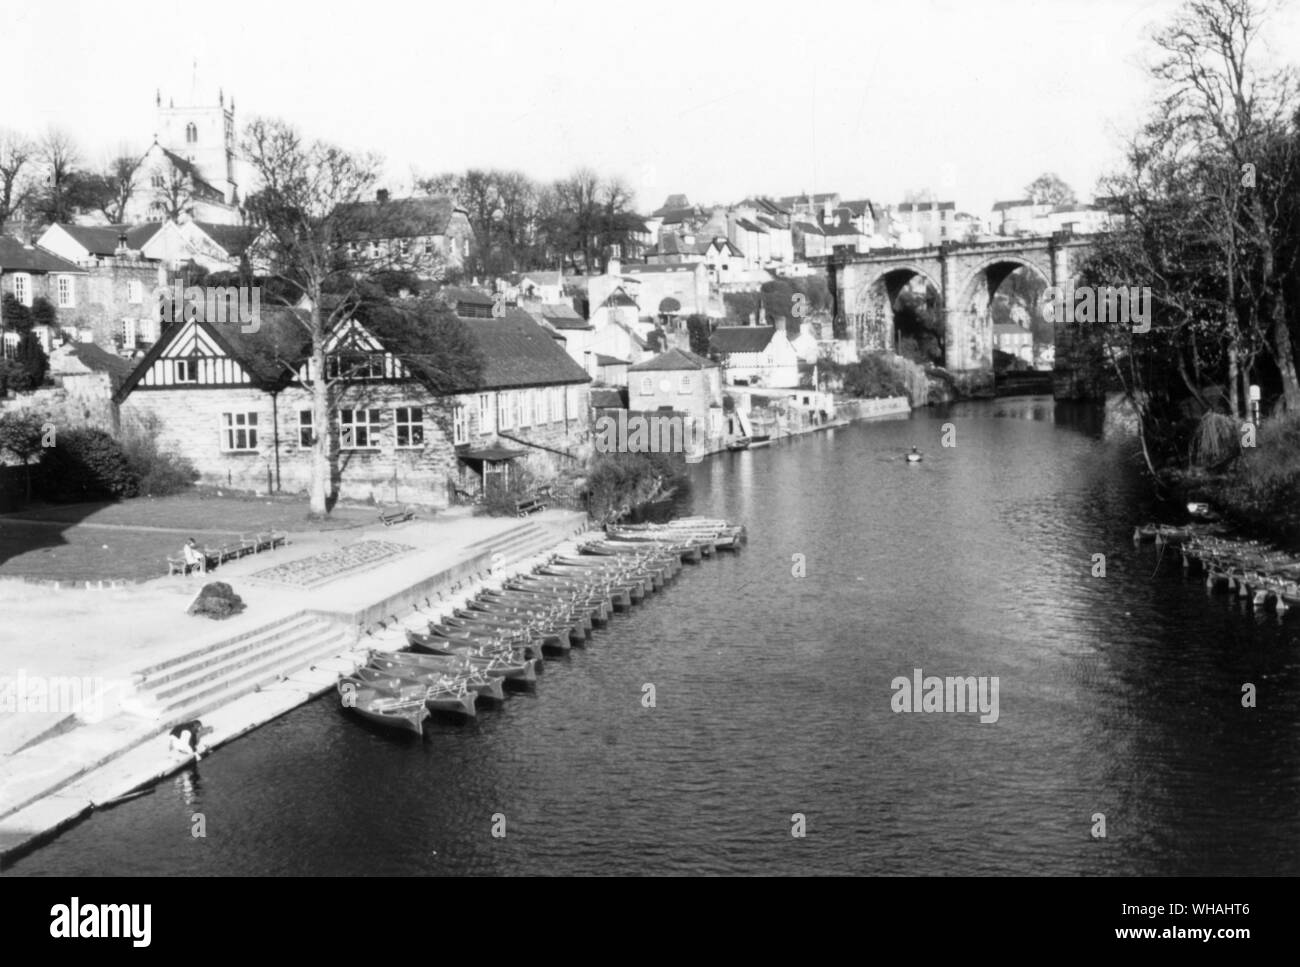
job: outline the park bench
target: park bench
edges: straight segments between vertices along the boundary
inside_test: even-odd
[[[378,515],[379,519],[385,527],[390,527],[396,524],[414,519],[414,513],[408,508],[404,508],[393,512],[387,512],[380,511]]]
[[[533,512],[545,509],[546,505],[538,496],[533,495],[515,501],[515,505],[517,516],[524,517]]]

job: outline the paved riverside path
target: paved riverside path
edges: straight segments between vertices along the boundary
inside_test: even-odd
[[[477,517],[456,510],[386,528],[379,524],[345,530],[293,533],[288,545],[228,562],[206,575],[172,576],[110,590],[60,589],[0,579],[0,803],[0,853],[76,819],[107,794],[120,795],[185,764],[168,750],[167,723],[142,714],[132,704],[139,671],[307,611],[323,613],[345,623],[375,616],[378,605],[466,561],[481,560],[494,538],[505,539],[527,523],[557,544],[584,525],[584,514],[550,509],[527,519]],[[217,729],[214,740],[222,743],[271,719],[333,684],[342,666],[246,695],[202,718]],[[20,674],[26,679],[87,680],[79,708],[26,708],[3,683]],[[381,542],[407,549],[337,574],[320,573],[310,587],[275,579],[282,565],[300,564],[287,572],[311,571],[313,559],[350,563],[347,547]],[[185,612],[205,582],[227,581],[248,606],[243,613],[219,622]],[[105,689],[92,697],[90,683]]]

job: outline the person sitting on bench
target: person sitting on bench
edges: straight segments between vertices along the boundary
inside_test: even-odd
[[[198,548],[194,539],[190,538],[181,550],[186,566],[187,575],[192,566],[202,573],[206,573],[206,555]]]

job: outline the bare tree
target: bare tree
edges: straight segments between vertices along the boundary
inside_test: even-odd
[[[21,210],[32,189],[31,179],[34,174],[36,147],[30,140],[19,132],[8,129],[0,129],[0,227],[9,220],[15,212]]]
[[[1247,295],[1251,313],[1257,313],[1270,330],[1269,348],[1281,376],[1286,406],[1291,412],[1300,409],[1300,385],[1287,321],[1286,272],[1280,262],[1279,205],[1270,203],[1297,189],[1293,180],[1265,185],[1259,172],[1272,145],[1288,142],[1298,83],[1293,69],[1263,70],[1251,51],[1260,34],[1264,10],[1252,0],[1189,0],[1169,26],[1155,38],[1161,56],[1152,73],[1166,85],[1159,112],[1172,129],[1229,169],[1231,177],[1219,180],[1222,188],[1209,202],[1217,209],[1218,234],[1235,281],[1250,281],[1250,291],[1234,291],[1228,301]],[[1287,162],[1270,167],[1274,178],[1293,179],[1296,166]]]
[[[403,357],[435,387],[475,381],[480,365],[453,316],[432,318],[429,305],[418,306],[419,325],[413,323],[407,310],[392,307],[372,280],[429,257],[405,251],[403,230],[410,218],[402,202],[370,202],[382,162],[374,154],[354,154],[326,142],[306,142],[295,128],[280,120],[257,119],[248,126],[241,150],[263,187],[245,203],[254,222],[263,228],[250,254],[271,267],[270,274],[287,305],[305,300],[310,350],[308,369],[315,433],[312,445],[310,512],[317,517],[328,513],[332,503],[331,482],[338,459],[338,439],[327,430],[350,375],[336,357],[332,370],[327,359],[327,347],[342,323],[363,313],[398,330],[435,329],[445,354],[436,358],[424,353]],[[400,340],[418,346],[418,338]]]
[[[138,187],[141,161],[140,156],[124,151],[109,161],[98,177],[101,194],[98,207],[111,224],[119,224],[125,222],[126,210]]]
[[[1055,173],[1047,172],[1039,176],[1023,189],[1026,196],[1036,203],[1056,206],[1061,205],[1074,205],[1077,201],[1075,193],[1071,187]]]
[[[81,161],[81,154],[72,136],[65,131],[51,126],[39,142],[38,157],[44,169],[45,183],[43,195],[39,207],[43,215],[51,222],[69,222],[75,211],[75,196],[80,186],[78,167]]]

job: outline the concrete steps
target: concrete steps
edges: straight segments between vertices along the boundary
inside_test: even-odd
[[[507,568],[547,550],[556,543],[560,535],[540,522],[529,521],[500,534],[472,545],[472,551],[488,551],[492,556],[492,568],[494,572]]]
[[[355,643],[355,632],[317,616],[297,614],[260,628],[208,646],[140,671],[136,699],[123,705],[129,712],[168,723],[197,718],[246,694],[264,688],[320,660],[348,650]]]

